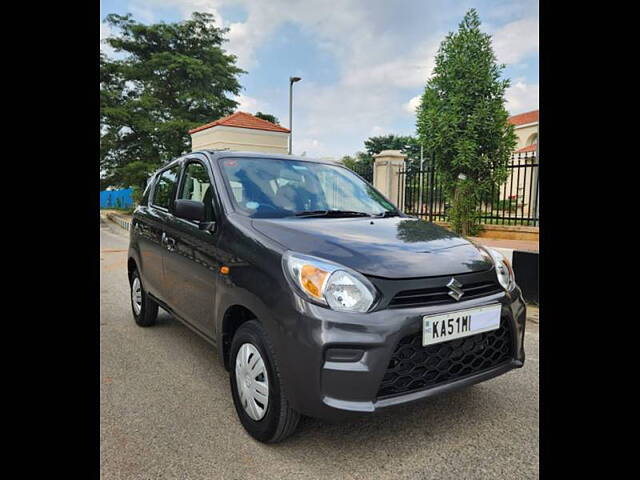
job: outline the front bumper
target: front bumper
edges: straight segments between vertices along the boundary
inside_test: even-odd
[[[358,414],[372,413],[390,407],[410,403],[438,394],[487,380],[524,365],[523,341],[526,316],[524,300],[517,286],[513,291],[446,305],[400,309],[387,309],[365,314],[348,314],[323,308],[301,300],[297,304],[297,320],[288,324],[278,351],[279,363],[283,372],[284,389],[292,406],[302,414],[328,420],[337,420]],[[511,355],[498,365],[425,388],[393,396],[378,396],[379,389],[395,349],[401,339],[422,331],[422,316],[441,313],[454,309],[471,308],[492,303],[502,303],[502,321],[509,323],[512,338]],[[364,350],[363,355],[352,360],[327,358],[337,352],[346,352],[346,358],[352,351]]]

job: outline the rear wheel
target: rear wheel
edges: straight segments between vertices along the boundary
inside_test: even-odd
[[[300,419],[300,414],[291,408],[282,391],[282,385],[273,349],[261,324],[256,319],[242,324],[233,338],[230,354],[230,384],[235,408],[242,424],[248,433],[257,440],[266,443],[275,443],[283,440],[294,432]]]
[[[138,326],[145,327],[155,324],[158,312],[158,305],[143,288],[138,271],[134,269],[131,282],[131,299],[132,311],[135,321]]]

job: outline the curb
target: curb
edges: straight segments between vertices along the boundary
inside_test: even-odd
[[[539,320],[539,307],[535,305],[527,305],[527,321],[531,322],[537,325],[539,325],[540,321]]]
[[[107,213],[106,216],[107,218],[125,230],[128,231],[130,230],[130,222],[129,220],[124,218],[119,215],[112,213]]]

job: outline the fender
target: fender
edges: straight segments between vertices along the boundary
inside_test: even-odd
[[[132,259],[136,266],[141,277],[141,281],[143,282],[145,281],[144,276],[144,270],[141,264],[141,256],[138,248],[136,243],[132,242],[131,241],[128,250],[128,256],[127,265],[128,263],[127,271],[130,282],[131,280],[130,276],[131,274],[130,262]]]
[[[219,361],[229,370],[224,360],[224,322],[225,316],[229,309],[235,306],[239,306],[251,311],[264,326],[268,333],[272,332],[275,327],[275,322],[269,309],[261,299],[251,292],[244,288],[231,284],[231,280],[225,276],[220,275],[216,284],[216,291],[215,336]],[[270,335],[270,339],[273,339],[274,335]]]
[[[288,349],[283,345],[295,330],[299,320],[299,316],[291,307],[295,295],[286,282],[284,275],[279,281],[269,276],[261,269],[250,267],[231,267],[230,275],[219,275],[216,285],[215,318],[215,337],[218,359],[227,371],[230,367],[225,362],[225,357],[229,347],[230,338],[225,337],[224,324],[225,315],[229,309],[235,306],[240,306],[250,311],[263,325],[273,347],[279,372],[284,385],[289,385],[294,378],[289,359],[283,357]],[[290,389],[287,394],[288,399],[293,406],[298,405],[298,399],[294,397],[295,393]],[[271,284],[271,288],[256,289],[256,283],[267,287]],[[254,292],[261,292],[261,296],[257,296]],[[282,285],[274,285],[275,282]]]

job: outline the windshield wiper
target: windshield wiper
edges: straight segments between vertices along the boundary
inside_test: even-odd
[[[396,216],[400,216],[400,213],[396,210],[389,210],[391,211],[386,211],[382,213],[377,215],[373,215],[374,217],[381,218],[391,217]]]
[[[295,216],[301,217],[320,216],[329,216],[333,217],[348,216],[364,216],[368,217],[372,215],[365,212],[352,211],[342,210],[312,210],[310,211],[300,211],[295,213]]]

